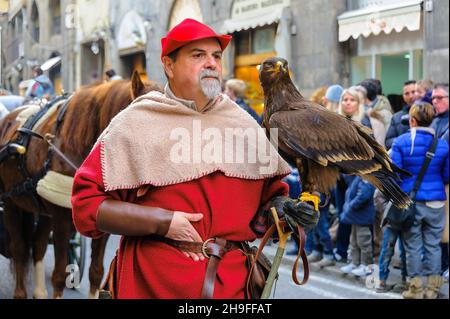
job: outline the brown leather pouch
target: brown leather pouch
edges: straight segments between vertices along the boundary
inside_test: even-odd
[[[102,287],[99,293],[99,299],[117,299],[116,290],[116,277],[117,257],[117,253],[116,251],[116,255],[113,259],[110,265],[108,274]]]
[[[258,253],[258,249],[256,246],[250,247],[246,241],[243,245],[243,251],[247,258],[246,264],[249,271],[247,276],[246,285],[246,299],[260,299],[270,272],[272,265],[269,259],[261,252],[260,253],[256,262],[255,261]]]

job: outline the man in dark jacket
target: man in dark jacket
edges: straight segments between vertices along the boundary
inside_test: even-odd
[[[415,95],[416,81],[409,81],[404,84],[403,93],[403,99],[406,104],[401,111],[396,113],[393,117],[388,131],[386,136],[386,140],[385,144],[387,149],[391,148],[394,141],[397,137],[405,133],[409,130],[409,126],[407,122],[404,125],[402,122],[402,117],[407,116],[410,108],[413,104],[415,100]]]
[[[441,83],[435,85],[432,95],[433,106],[434,106],[436,112],[436,116],[431,125],[431,127],[435,129],[436,134],[439,138],[443,138],[446,133],[448,134],[449,122],[449,88],[448,83]]]
[[[444,140],[448,143],[449,141],[449,87],[448,83],[440,83],[435,85],[432,94],[432,98],[434,109],[435,107],[436,115],[432,123],[431,126],[436,131],[436,135],[440,138]],[[441,244],[442,258],[442,271],[444,275],[448,277],[449,261],[449,249],[448,240],[444,240]],[[448,194],[448,184],[446,188]],[[447,199],[447,207],[448,205],[448,197]],[[447,215],[449,210],[446,210]]]

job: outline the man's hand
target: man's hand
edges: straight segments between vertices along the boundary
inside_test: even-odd
[[[189,214],[182,212],[174,212],[174,214],[170,225],[169,230],[165,237],[169,238],[173,240],[193,242],[198,242],[202,243],[203,241],[199,234],[192,225],[192,223],[197,222],[203,219],[203,214]],[[202,254],[198,254],[190,252],[182,252],[187,256],[185,257],[191,258],[195,261],[202,261],[206,258]]]
[[[281,221],[286,221],[290,229],[296,233],[297,233],[297,225],[302,226],[307,233],[314,228],[317,224],[320,217],[320,213],[315,210],[313,206],[301,201],[296,201],[288,197],[276,197],[271,201],[270,206],[275,208],[277,212],[279,217]],[[272,223],[274,223],[272,216],[269,213],[269,218]]]

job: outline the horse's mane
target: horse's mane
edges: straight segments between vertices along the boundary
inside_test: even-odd
[[[113,117],[130,104],[133,100],[133,94],[131,81],[125,80],[102,83],[96,83],[82,87],[76,91],[69,103],[62,126],[60,130],[59,139],[63,148],[67,153],[80,156],[83,160],[88,154],[101,133],[109,124]],[[159,86],[154,82],[146,82],[138,96],[153,90],[161,90]]]

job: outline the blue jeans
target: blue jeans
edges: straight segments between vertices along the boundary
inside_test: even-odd
[[[416,205],[415,220],[413,225],[404,235],[406,249],[408,274],[412,277],[422,276],[441,275],[441,249],[440,244],[445,225],[445,208],[429,208],[424,202],[418,201]],[[423,258],[420,257],[423,252]]]
[[[329,233],[329,225],[328,220],[329,204],[328,206],[320,210],[320,218],[317,225],[315,229],[308,233],[307,240],[305,247],[306,252],[309,254],[313,251],[321,251],[325,255],[329,255],[333,256],[333,247],[330,234]]]
[[[348,255],[348,250],[350,242],[350,238],[352,230],[352,225],[346,224],[340,222],[338,228],[337,232],[336,245],[336,253],[343,258],[347,259]],[[345,202],[345,194],[347,186],[343,177],[338,182],[336,187],[333,191],[336,209],[340,219],[343,209],[343,206]]]
[[[379,260],[379,279],[385,281],[387,280],[390,272],[389,270],[389,266],[395,251],[395,247],[397,240],[399,240],[400,254],[402,266],[401,269],[402,278],[407,276],[406,261],[406,254],[403,242],[402,235],[400,231],[394,230],[389,227],[385,227],[383,237],[383,241],[380,255]]]
[[[446,271],[449,267],[449,244],[447,243],[441,243],[441,248],[442,252],[441,257],[441,267],[442,273]]]

